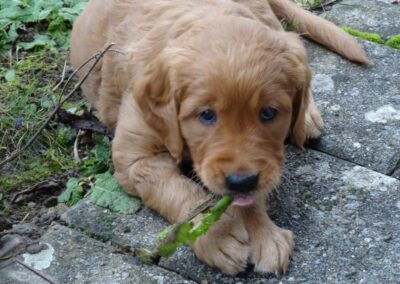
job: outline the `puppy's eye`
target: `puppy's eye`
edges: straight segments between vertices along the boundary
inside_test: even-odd
[[[272,120],[276,116],[277,112],[277,110],[271,107],[265,107],[261,109],[260,114],[260,119],[262,122],[266,122]]]
[[[215,123],[217,118],[215,111],[214,111],[210,109],[206,109],[199,113],[198,117],[200,122],[204,124],[205,125],[210,125]]]

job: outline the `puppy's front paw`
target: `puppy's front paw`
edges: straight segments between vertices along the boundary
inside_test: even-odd
[[[313,138],[317,138],[321,134],[320,130],[323,126],[323,121],[321,117],[320,113],[311,95],[310,100],[305,112],[305,132],[307,139]]]
[[[254,234],[252,232],[251,247],[251,260],[255,265],[255,270],[262,273],[271,272],[279,276],[285,272],[289,264],[289,260],[294,244],[292,231],[280,228],[271,222],[268,226],[261,228]]]
[[[241,220],[237,220],[224,213],[220,220],[213,226],[209,230],[206,234],[198,239],[194,245],[193,248],[198,258],[209,265],[218,268],[224,273],[232,275],[244,270],[247,265],[247,261],[250,254],[249,237],[243,222]]]

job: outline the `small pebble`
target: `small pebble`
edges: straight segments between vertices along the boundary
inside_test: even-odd
[[[43,250],[48,248],[49,247],[45,244],[41,243],[35,243],[27,247],[27,249],[26,249],[29,254],[36,254],[42,251]]]
[[[0,240],[0,258],[3,257],[14,250],[15,249],[21,244],[23,243],[21,236],[13,234],[8,234],[10,235],[4,235]]]
[[[123,229],[123,233],[130,233],[131,231],[131,229],[127,226],[126,225]]]
[[[30,208],[34,208],[36,205],[36,203],[34,202],[28,202],[27,206]]]
[[[57,197],[52,196],[52,197],[47,198],[44,202],[43,205],[47,208],[53,207],[57,205],[58,203]]]
[[[345,273],[345,277],[350,277],[356,274],[357,272],[358,271],[354,268],[352,268]]]
[[[389,234],[383,237],[382,240],[386,242],[389,242],[392,238],[392,234],[389,233]]]

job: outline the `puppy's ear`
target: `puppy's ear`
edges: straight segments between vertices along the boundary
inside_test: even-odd
[[[283,57],[285,61],[283,64],[286,74],[290,81],[290,84],[296,88],[295,96],[293,99],[292,114],[292,118],[290,132],[290,138],[292,143],[302,149],[307,138],[306,129],[306,111],[310,100],[311,82],[311,70],[308,64],[307,52],[302,42],[297,34],[291,33],[284,33],[284,37],[286,38],[287,46],[286,52],[283,53]]]
[[[294,144],[302,149],[307,138],[306,131],[306,110],[309,103],[310,97],[311,85],[310,87],[311,77],[311,71],[306,62],[301,71],[302,74],[298,74],[298,82],[297,91],[295,97],[293,101],[293,105],[292,122],[290,135],[292,144]]]
[[[169,69],[167,65],[166,60],[162,55],[160,55],[147,66],[146,66],[142,74],[138,79],[135,87],[133,93],[134,98],[138,104],[143,114],[146,123],[156,131],[167,149],[174,158],[179,162],[181,161],[183,152],[183,139],[181,135],[178,118],[179,106],[179,102],[178,91],[172,86]]]

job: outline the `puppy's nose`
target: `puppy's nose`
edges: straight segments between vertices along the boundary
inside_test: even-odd
[[[257,175],[250,173],[236,173],[225,176],[225,183],[229,190],[240,193],[246,193],[250,191],[255,189],[258,183],[258,178],[259,180],[258,173]]]

